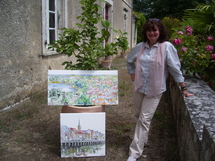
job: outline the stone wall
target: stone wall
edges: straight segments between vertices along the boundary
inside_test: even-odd
[[[0,21],[1,25],[0,30],[0,57],[1,61],[0,66],[0,110],[6,107],[9,107],[28,98],[31,94],[42,91],[47,89],[47,71],[50,69],[63,69],[62,62],[68,59],[65,55],[54,55],[47,57],[42,57],[42,17],[43,17],[41,8],[42,2],[41,0],[0,0]]]
[[[181,93],[177,84],[171,77],[170,82],[170,89],[172,100],[174,117],[177,130],[178,143],[180,156],[180,161],[215,161],[215,103],[214,105],[215,99],[215,93],[206,83],[201,80],[197,78],[193,78],[188,77],[185,81],[189,92],[194,94],[194,96],[185,98],[182,97]]]

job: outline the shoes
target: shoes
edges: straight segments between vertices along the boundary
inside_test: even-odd
[[[137,159],[131,156],[128,156],[130,157],[126,160],[129,161],[137,161]]]

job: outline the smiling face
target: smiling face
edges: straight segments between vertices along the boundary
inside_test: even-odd
[[[163,24],[159,19],[159,21],[157,20],[150,20],[146,22],[143,26],[142,34],[142,38],[143,42],[148,42],[150,47],[154,45],[155,43],[160,42],[158,43],[163,43],[164,41],[168,41],[168,37],[167,30],[166,30],[164,25]]]
[[[149,41],[150,46],[155,45],[153,44],[157,43],[158,39],[160,35],[160,32],[157,26],[154,26],[154,27],[146,31],[146,35]]]

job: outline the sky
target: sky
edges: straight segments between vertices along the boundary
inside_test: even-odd
[[[105,134],[105,112],[101,112],[103,113],[61,113],[60,115],[60,119],[61,125],[65,125],[69,127],[70,128],[77,128],[78,126],[79,121],[80,119],[81,130],[87,130],[89,129],[101,132],[101,133]]]

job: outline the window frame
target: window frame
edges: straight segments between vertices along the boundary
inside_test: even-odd
[[[50,30],[55,31],[55,35],[53,39],[58,40],[59,35],[60,31],[61,28],[66,27],[67,29],[68,25],[68,0],[54,0],[55,2],[55,11],[50,11],[49,8],[49,1],[51,0],[42,0],[42,54],[40,55],[45,56],[60,54],[55,51],[48,49],[48,44],[50,44]],[[50,13],[54,13],[55,15],[55,19],[54,17],[55,22],[55,26],[54,27],[50,27],[49,22],[49,15]]]
[[[47,32],[46,30],[47,36],[47,44],[50,44],[51,43],[50,38],[51,40],[50,31],[54,31],[54,40],[57,40],[58,38],[58,30],[57,32],[58,28],[58,4],[57,0],[53,0],[51,1],[54,1],[54,10],[52,11],[49,7],[50,5],[49,3],[51,0],[46,0],[47,5],[46,3],[46,5],[48,8],[46,8],[46,15],[47,19],[46,24],[46,28]],[[54,14],[54,26],[52,27],[50,27],[50,14]]]

